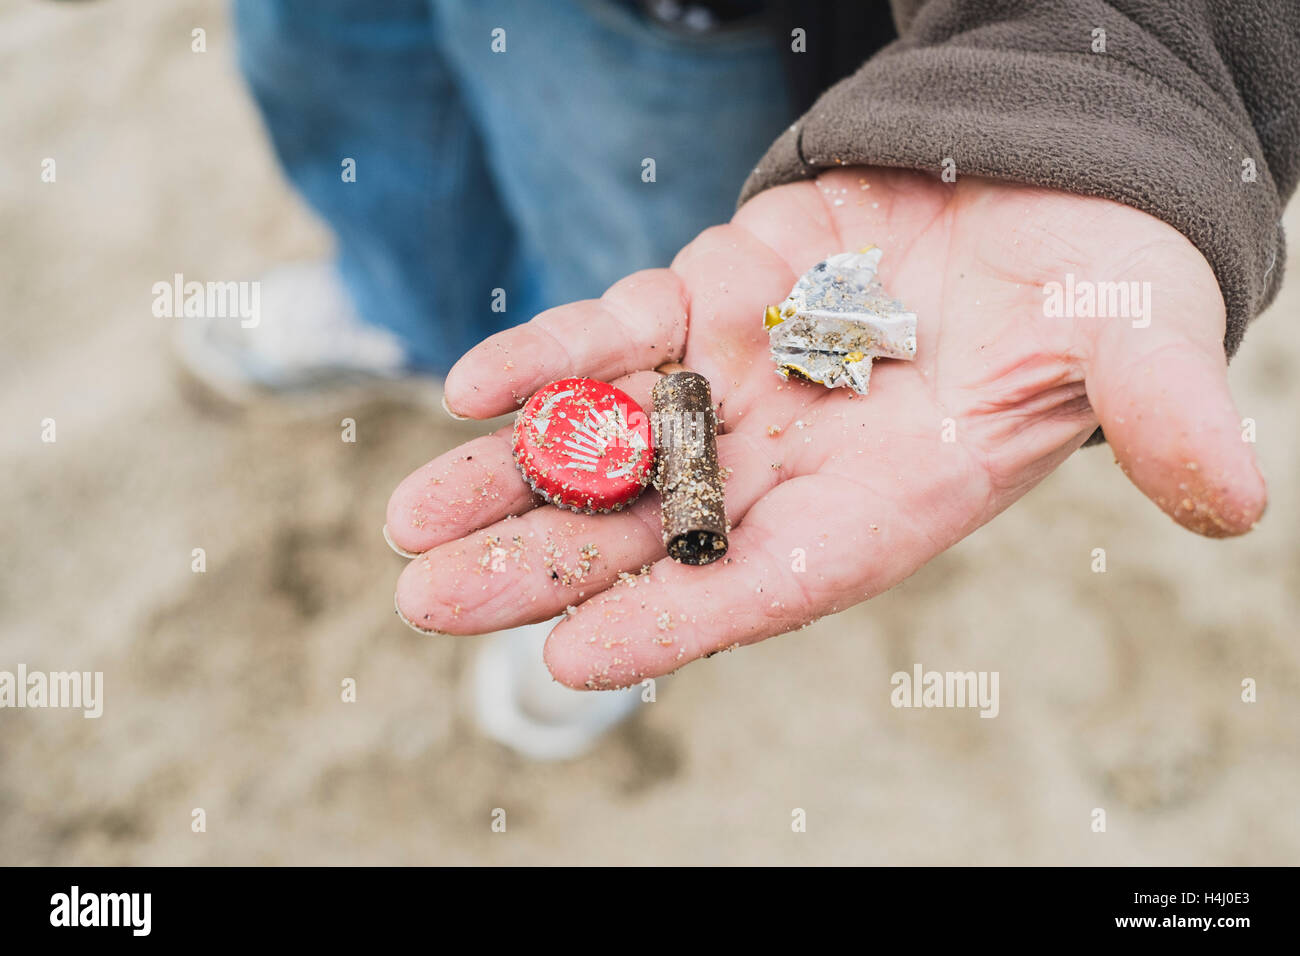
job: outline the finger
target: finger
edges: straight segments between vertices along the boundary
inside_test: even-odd
[[[688,303],[682,282],[668,269],[640,271],[616,283],[599,299],[581,301],[545,311],[524,325],[491,336],[460,359],[448,374],[445,390],[447,408],[455,414],[472,418],[488,418],[514,410],[522,401],[549,382],[575,375],[607,380],[682,358],[686,336]]]
[[[499,522],[478,533],[437,546],[409,564],[398,580],[396,603],[403,616],[420,627],[450,634],[482,633],[550,618],[613,585],[623,573],[634,572],[664,556],[659,497],[650,490],[628,509],[610,514],[587,515],[547,506]],[[747,436],[722,436],[719,440],[719,460],[732,476],[726,484],[726,507],[733,520],[744,514],[775,481],[775,471],[765,466],[767,452]]]
[[[505,427],[490,435],[477,438],[434,459],[403,480],[389,499],[386,516],[386,532],[393,545],[413,554],[420,554],[442,542],[462,536],[511,514],[518,514],[536,506],[537,498],[522,480],[511,480],[518,476],[512,453],[512,427]]]
[[[1187,329],[1134,328],[1128,320],[1115,320],[1099,332],[1086,377],[1088,397],[1118,462],[1134,483],[1165,512],[1187,528],[1210,537],[1236,536],[1251,529],[1263,513],[1268,495],[1250,443],[1243,441],[1242,420],[1229,392],[1222,340],[1223,325],[1221,313],[1217,322],[1202,318],[1198,326],[1190,317]]]
[[[409,553],[420,554],[442,543],[453,541],[511,515],[517,515],[538,507],[542,503],[523,480],[513,458],[513,426],[506,426],[490,435],[477,438],[434,459],[404,479],[390,496],[386,517],[387,534],[392,544]],[[651,389],[660,376],[650,372],[642,372],[612,382],[645,409],[651,408]]]
[[[752,507],[732,539],[727,558],[706,567],[688,567],[663,558],[647,574],[620,584],[582,604],[550,633],[545,650],[546,663],[558,681],[576,689],[606,689],[626,686],[670,672],[699,657],[784,633],[888,589],[973,529],[972,516],[980,513],[988,491],[943,456],[904,489],[893,487],[887,496],[847,476],[825,474],[803,476],[780,484]],[[845,523],[842,512],[851,506],[857,520]]]

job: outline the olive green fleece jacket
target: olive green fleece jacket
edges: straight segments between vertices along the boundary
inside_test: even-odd
[[[1279,286],[1285,256],[1280,214],[1300,175],[1300,0],[892,0],[899,38],[821,96],[810,110],[773,144],[744,185],[740,202],[769,187],[815,176],[818,169],[847,163],[933,170],[937,176],[944,158],[952,157],[958,171],[1111,199],[1148,212],[1179,230],[1204,254],[1217,276],[1227,308],[1226,352],[1233,355],[1249,321],[1271,301]]]

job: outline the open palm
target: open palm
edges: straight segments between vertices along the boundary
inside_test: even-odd
[[[1265,507],[1264,487],[1227,390],[1223,348],[1224,306],[1209,264],[1181,234],[1146,214],[1108,201],[976,179],[947,184],[914,172],[849,167],[759,194],[730,223],[702,232],[667,269],[635,273],[595,300],[563,306],[480,344],[454,367],[445,386],[449,408],[477,419],[503,414],[551,380],[577,375],[613,381],[648,408],[656,366],[675,361],[708,377],[723,425],[719,445],[733,530],[728,557],[704,568],[679,565],[664,556],[657,495],[649,492],[622,513],[588,516],[539,505],[512,464],[510,429],[468,443],[420,468],[399,486],[388,505],[388,533],[399,547],[418,554],[399,578],[396,601],[401,615],[420,628],[458,634],[480,633],[569,613],[550,635],[545,654],[553,675],[573,688],[619,687],[668,672],[712,651],[777,635],[885,591],[1006,508],[1082,444],[1100,423],[1122,468],[1160,507],[1191,529],[1216,537],[1248,531]],[[764,306],[782,301],[799,274],[827,256],[872,244],[882,247],[881,282],[919,317],[915,362],[877,361],[869,397],[776,376],[762,320]],[[1044,285],[1077,280],[1150,282],[1150,316],[1063,318],[1044,315]]]

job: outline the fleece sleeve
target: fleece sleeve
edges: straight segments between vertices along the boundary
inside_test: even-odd
[[[1226,352],[1234,353],[1248,324],[1276,295],[1285,258],[1280,213],[1300,174],[1300,0],[893,0],[899,38],[821,96],[812,109],[774,143],[742,188],[741,202],[764,188],[814,176],[818,169],[848,163],[939,170],[944,158],[953,157],[958,171],[1111,199],[1143,210],[1178,229],[1204,254],[1217,276],[1227,308]]]

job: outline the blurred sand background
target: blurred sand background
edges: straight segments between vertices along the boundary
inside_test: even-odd
[[[1231,375],[1244,414],[1254,417],[1272,504],[1261,527],[1241,541],[1210,542],[1181,531],[1129,486],[1104,448],[1083,450],[1019,505],[889,594],[788,637],[699,663],[659,683],[659,699],[587,757],[563,765],[534,766],[475,734],[462,693],[475,640],[422,638],[392,616],[392,586],[401,564],[380,538],[387,496],[400,477],[465,436],[440,413],[379,405],[355,409],[358,442],[341,443],[338,415],[287,422],[196,405],[178,384],[168,348],[169,321],[151,316],[151,284],[163,278],[256,279],[271,263],[322,256],[328,240],[283,184],[234,70],[226,13],[219,2],[54,4],[3,0],[0,4],[0,300],[0,414],[4,472],[0,487],[0,668],[103,670],[106,702],[99,721],[65,710],[0,710],[0,864],[625,863],[1294,864],[1300,861],[1300,499],[1300,268],[1248,337]],[[989,721],[968,710],[893,710],[888,676],[918,661],[933,669],[1001,671],[1001,716]],[[57,184],[40,182],[40,161],[57,157]],[[358,703],[340,702],[342,678],[358,680]],[[1258,680],[1258,703],[1240,702],[1242,678]],[[193,27],[207,29],[208,53],[189,51]],[[1092,808],[1108,810],[1108,832],[1090,832]],[[508,810],[508,832],[491,833],[492,808]],[[190,572],[192,548],[207,549],[207,573]],[[1107,549],[1109,572],[1090,572],[1094,547]],[[57,419],[57,443],[39,440],[43,418]],[[808,812],[807,833],[790,832],[794,807]],[[194,807],[207,811],[207,833],[190,832]],[[1300,236],[1300,206],[1291,206],[1290,234]]]

